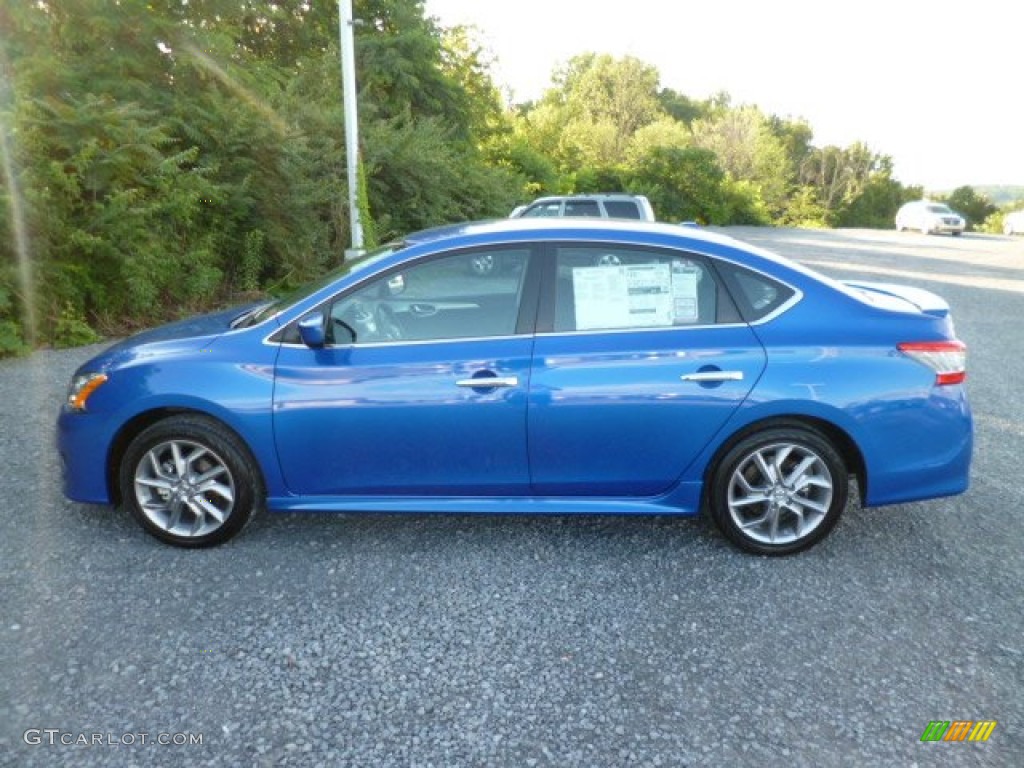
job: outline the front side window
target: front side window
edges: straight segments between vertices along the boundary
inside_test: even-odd
[[[694,255],[642,249],[592,246],[574,247],[557,248],[555,301],[553,331],[578,331],[681,327],[739,320],[704,259]]]
[[[333,344],[419,341],[511,335],[515,333],[528,255],[526,248],[491,248],[457,253],[413,265],[404,270],[391,272],[334,301],[329,310],[328,342]]]
[[[549,201],[547,202],[539,203],[531,206],[522,213],[522,217],[559,217],[561,210],[561,201]]]

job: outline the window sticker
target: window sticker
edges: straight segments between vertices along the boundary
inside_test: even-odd
[[[673,324],[691,324],[697,322],[699,316],[698,293],[697,287],[701,274],[700,268],[690,262],[679,260],[674,260],[671,267],[672,309]]]
[[[604,328],[650,327],[672,325],[673,300],[671,271],[669,264],[656,264],[579,267],[573,269],[573,284],[577,331]]]
[[[671,263],[656,263],[633,265],[608,265],[577,267],[572,269],[576,325],[576,330],[657,327],[697,323],[699,315],[698,285],[701,275],[701,269],[690,261],[675,260]]]

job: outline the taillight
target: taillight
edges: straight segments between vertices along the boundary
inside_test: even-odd
[[[937,342],[909,342],[897,344],[898,348],[902,353],[927,366],[936,372],[935,385],[949,385],[962,383],[966,377],[966,345],[957,340]]]

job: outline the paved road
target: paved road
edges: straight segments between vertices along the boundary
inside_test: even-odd
[[[1024,240],[967,235],[959,239],[864,231],[818,232],[734,228],[732,235],[778,249],[834,275],[911,282],[947,296],[970,349],[970,389],[978,421],[973,489],[963,497],[878,510],[850,510],[827,541],[802,556],[769,560],[739,554],[699,521],[663,519],[511,518],[264,515],[220,550],[189,552],[160,545],[117,511],[67,503],[61,498],[51,436],[55,410],[72,369],[96,349],[40,353],[27,360],[0,362],[0,597],[0,766],[667,766],[1018,765],[1024,750],[1024,634],[1020,459],[1024,452],[1024,333]],[[988,744],[919,743],[927,723],[934,720],[998,720]],[[202,745],[154,744],[199,737]],[[103,744],[60,745],[83,738]]]

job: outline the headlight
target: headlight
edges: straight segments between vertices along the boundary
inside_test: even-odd
[[[107,375],[100,373],[90,373],[75,376],[72,380],[68,391],[67,404],[70,409],[76,411],[85,411],[86,402],[93,393],[108,380]]]

